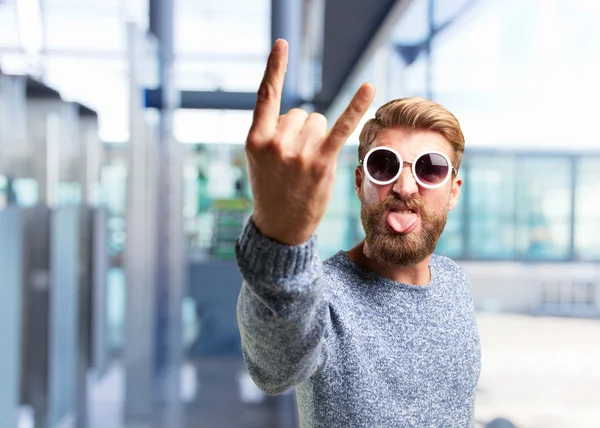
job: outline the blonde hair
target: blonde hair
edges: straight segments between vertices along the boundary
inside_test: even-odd
[[[457,171],[461,162],[465,144],[464,136],[457,118],[441,105],[425,98],[410,97],[393,100],[383,105],[377,111],[375,117],[366,122],[359,136],[359,146],[358,153],[359,161],[363,159],[381,130],[397,127],[405,127],[418,130],[427,130],[439,133],[451,144],[454,154],[453,165]]]

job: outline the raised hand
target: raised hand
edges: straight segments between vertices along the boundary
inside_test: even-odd
[[[336,122],[329,133],[326,119],[323,115],[315,113],[310,114],[300,109],[292,109],[286,114],[280,116],[281,97],[288,56],[288,43],[284,40],[277,40],[269,57],[264,76],[258,91],[252,124],[246,142],[249,178],[254,198],[253,221],[262,234],[275,241],[289,245],[298,245],[305,242],[314,233],[323,217],[330,201],[333,189],[338,155],[344,143],[353,132],[368,109],[374,97],[374,87],[368,83],[360,87],[346,109]]]

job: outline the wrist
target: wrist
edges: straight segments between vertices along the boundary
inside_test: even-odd
[[[251,220],[256,228],[262,235],[271,240],[280,244],[290,246],[298,246],[306,243],[311,238],[312,234],[307,231],[300,231],[295,228],[288,225],[284,225],[270,219],[266,219],[256,213],[252,213]]]

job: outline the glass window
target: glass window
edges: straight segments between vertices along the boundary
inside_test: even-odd
[[[361,215],[361,202],[355,192],[354,187],[354,176],[357,163],[356,152],[353,152],[352,163],[347,166],[352,175],[352,188],[353,193],[350,202],[350,207],[348,215],[351,223],[349,226],[349,246],[354,246],[360,241],[365,238],[365,234],[360,215]]]
[[[56,50],[77,50],[81,54],[88,54],[94,51],[113,52],[123,52],[126,48],[126,28],[121,19],[118,9],[113,4],[101,2],[94,2],[92,6],[88,3],[70,2],[66,4],[54,4],[49,7],[45,16],[45,45],[47,49]]]
[[[348,249],[347,246],[347,241],[348,231],[350,226],[348,216],[346,215],[330,215],[323,218],[317,230],[318,237],[317,246],[320,258],[324,260],[339,251]]]
[[[16,48],[20,47],[19,33],[18,33],[16,9],[16,2],[10,2],[6,3],[0,2],[0,27],[3,31],[0,31],[0,45],[4,48]]]
[[[39,186],[38,182],[33,179],[27,178],[21,178],[13,180],[13,190],[15,194],[15,198],[16,204],[26,207],[32,207],[38,204]]]
[[[8,202],[8,182],[7,178],[3,175],[0,175],[0,210],[4,209],[7,206]]]
[[[401,17],[394,29],[391,36],[393,53],[388,70],[389,91],[396,97],[417,96],[426,97],[428,93],[428,56],[425,50],[424,42],[428,39],[430,31],[429,24],[429,0],[418,0],[411,3]]]
[[[102,187],[104,192],[102,196],[103,202],[107,207],[109,212],[115,216],[124,217],[126,210],[126,194],[127,166],[125,161],[118,160],[104,165],[101,170],[101,177]]]
[[[365,66],[358,74],[352,84],[343,87],[339,95],[334,100],[327,113],[325,114],[331,127],[347,107],[355,93],[363,82],[374,82],[375,72],[375,61],[371,60]],[[375,113],[378,107],[374,101],[367,112],[361,120],[354,133],[347,140],[346,145],[350,146],[358,144],[358,137],[365,122],[375,116]]]
[[[121,2],[119,6],[120,6],[129,21],[135,22],[143,29],[147,29],[149,24],[149,0],[129,0],[126,2]]]
[[[570,258],[570,229],[572,213],[572,188],[571,159],[567,157],[538,157],[524,157],[518,160],[517,189],[516,193],[517,199],[516,211],[517,215],[517,247],[519,256],[526,259],[565,259]]]
[[[600,82],[595,76],[599,74],[600,44],[600,33],[593,21],[598,19],[599,4],[585,0],[545,2],[538,0],[524,2],[517,0],[479,2],[469,15],[471,19],[462,19],[437,36],[433,41],[432,84],[435,99],[450,109],[461,121],[464,131],[473,146],[532,148],[546,149],[551,148],[564,149],[565,141],[569,141],[569,147],[587,149],[595,144],[585,127],[573,127],[572,123],[594,123],[595,101],[600,94]],[[557,109],[556,105],[578,105],[577,109]],[[531,126],[535,122],[544,126]],[[519,100],[515,103],[515,93]]]
[[[128,84],[126,76],[127,70],[126,63],[118,59],[105,59],[91,56],[83,60],[74,55],[55,55],[44,60],[47,70],[45,76],[45,83],[60,92],[63,99],[77,101],[97,111],[99,115],[99,132],[101,141],[122,142],[129,138]]]
[[[350,153],[346,152],[347,153],[341,153],[338,165],[332,197],[329,207],[328,212],[334,215],[344,215],[349,213],[352,204],[351,197],[357,198],[354,195],[354,170],[350,162],[355,159]]]
[[[213,91],[217,90],[230,91],[256,91],[262,78],[266,62],[266,57],[262,55],[239,59],[234,57],[218,57],[216,60],[214,56],[209,55],[206,60],[189,60],[181,58],[175,63],[175,87],[181,90],[194,90]]]
[[[244,55],[257,54],[267,55],[270,49],[270,2],[263,0],[250,2],[246,1],[225,2],[184,0],[178,3],[178,8],[176,16],[175,35],[177,53],[214,53],[222,55],[240,54]]]
[[[320,256],[331,255],[340,250],[347,249],[357,244],[358,240],[354,229],[355,227],[354,212],[360,212],[360,202],[356,196],[354,190],[354,169],[356,165],[356,147],[352,146],[345,146],[338,158],[338,164],[332,197],[325,216],[318,229]]]
[[[471,0],[445,0],[443,1],[439,1],[433,2],[434,7],[433,14],[435,27],[438,27],[456,18],[462,17],[466,11],[467,11],[476,3]]]
[[[416,59],[410,66],[406,68],[402,77],[404,86],[404,92],[401,96],[408,96],[427,97],[429,92],[428,73],[428,58],[426,52],[421,52]]]
[[[449,212],[446,225],[438,243],[436,247],[435,253],[449,257],[456,258],[463,256],[465,250],[464,245],[464,215],[465,211],[464,192],[467,190],[464,181],[461,191],[462,193],[458,204],[455,209]]]
[[[394,42],[405,44],[413,44],[420,43],[428,37],[429,33],[429,0],[413,0],[410,4],[407,9],[400,18],[393,31],[391,38]]]
[[[576,170],[575,219],[575,257],[582,260],[600,260],[600,157],[593,158],[581,158],[576,164]]]
[[[388,100],[399,98],[403,96],[405,92],[403,78],[406,66],[401,56],[397,52],[393,52],[388,56],[387,73],[387,82],[385,82],[385,89],[387,92],[385,95]]]
[[[506,156],[497,156],[490,154],[470,156],[464,160],[466,172],[464,201],[467,211],[468,230],[467,257],[477,259],[509,259],[515,256],[515,189],[516,171],[514,158]]]
[[[174,132],[176,140],[183,143],[221,143],[244,144],[252,121],[252,111],[216,110],[194,110],[180,109],[175,111],[174,118]]]

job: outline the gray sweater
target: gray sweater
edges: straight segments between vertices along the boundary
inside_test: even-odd
[[[319,259],[315,246],[315,235],[302,245],[290,247],[269,240],[249,221],[237,242],[236,257],[243,279],[237,310],[244,359],[252,379],[268,395],[280,394],[292,387],[296,388],[302,428],[407,427],[473,427],[474,402],[480,370],[480,344],[469,281],[463,270],[448,258],[433,255],[430,262],[431,280],[427,286],[415,286],[396,282],[360,268],[342,250],[324,262]]]

